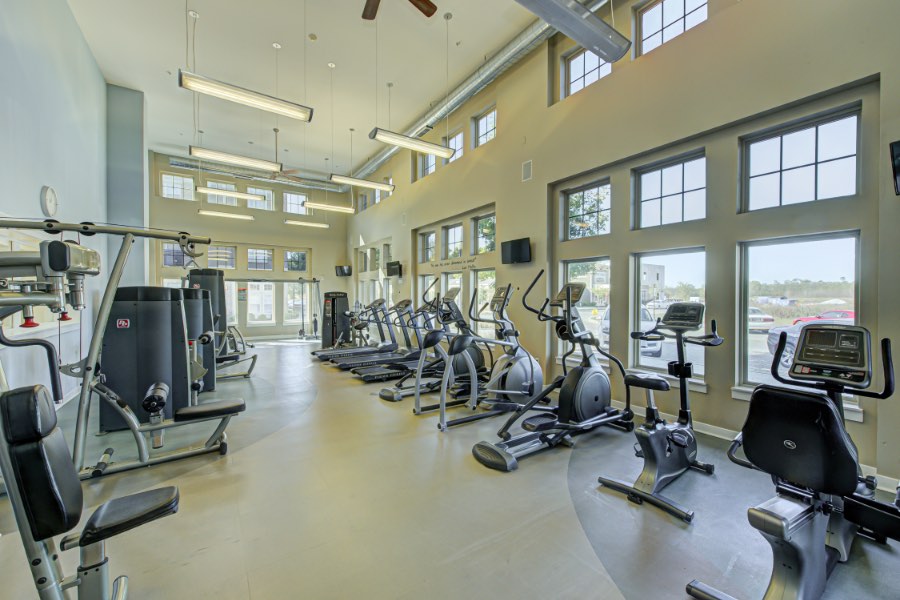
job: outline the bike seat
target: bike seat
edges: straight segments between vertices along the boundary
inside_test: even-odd
[[[630,373],[625,376],[624,381],[627,386],[653,390],[658,391],[670,391],[670,386],[667,380],[657,375],[645,373]]]

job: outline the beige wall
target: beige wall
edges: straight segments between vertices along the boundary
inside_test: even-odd
[[[900,338],[900,321],[895,308],[900,289],[894,257],[900,254],[900,240],[892,230],[900,220],[900,199],[894,197],[886,144],[900,137],[900,73],[896,65],[900,41],[894,30],[900,11],[895,0],[868,0],[853,6],[842,0],[753,1],[709,0],[709,20],[645,56],[625,58],[614,65],[612,75],[558,102],[558,60],[572,43],[559,37],[539,48],[450,117],[448,129],[466,131],[466,154],[450,165],[438,164],[437,172],[412,184],[410,153],[402,150],[370,178],[393,176],[398,188],[390,199],[349,220],[348,250],[358,245],[354,240],[393,238],[394,258],[417,270],[413,230],[487,204],[496,205],[498,241],[530,236],[535,260],[532,265],[497,266],[497,278],[524,287],[541,267],[554,273],[545,290],[554,287],[558,260],[577,256],[610,256],[612,265],[616,323],[628,323],[632,254],[659,249],[698,246],[707,248],[707,318],[716,318],[728,344],[707,354],[707,392],[694,394],[696,420],[732,430],[741,426],[747,402],[733,398],[731,388],[738,382],[738,241],[844,229],[860,230],[860,321],[878,337]],[[813,216],[808,206],[738,215],[738,135],[848,101],[862,101],[863,134],[860,193],[851,199],[816,204]],[[556,192],[585,174],[611,176],[615,189],[630,190],[630,167],[701,146],[707,154],[707,220],[637,232],[631,229],[631,194],[613,193],[613,236],[565,245],[558,242]],[[864,423],[850,425],[865,462],[888,476],[900,476],[900,404],[863,402]],[[551,336],[514,302],[510,310],[528,348],[551,360]],[[469,119],[495,103],[498,111],[496,139],[474,150]],[[615,3],[617,27],[631,37],[632,2]],[[612,350],[623,357],[631,350],[626,327],[618,325],[613,333]],[[533,159],[533,180],[520,182],[521,162]],[[425,138],[438,143],[447,129],[441,124]],[[416,272],[411,272],[399,290],[408,295]],[[672,398],[665,398],[663,407],[672,410]]]

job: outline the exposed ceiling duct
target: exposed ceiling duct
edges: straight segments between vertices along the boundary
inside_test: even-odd
[[[586,49],[591,51],[604,61],[612,63],[624,57],[631,46],[631,41],[617,31],[576,0],[516,0],[517,2]]]
[[[505,46],[486,61],[483,65],[421,117],[414,122],[403,134],[412,137],[418,137],[434,128],[438,123],[487,86],[503,73],[558,31],[540,18],[524,30]],[[365,178],[386,163],[399,149],[392,145],[379,152],[353,174],[358,177]],[[583,4],[592,13],[609,2],[607,0],[589,0]]]
[[[169,156],[169,166],[194,171],[200,170],[206,173],[222,175],[243,179],[264,182],[276,182],[285,186],[326,191],[336,193],[345,193],[349,191],[349,187],[311,178],[282,175],[273,175],[269,173],[252,169],[214,164],[194,159]]]

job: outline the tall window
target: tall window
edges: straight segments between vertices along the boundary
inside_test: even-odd
[[[461,131],[445,139],[445,144],[455,152],[450,158],[445,159],[445,164],[449,164],[462,157],[464,153],[464,139],[463,132]]]
[[[495,241],[496,235],[496,219],[495,215],[486,215],[474,219],[475,242],[474,254],[481,254],[495,251],[496,247]]]
[[[496,132],[496,109],[492,109],[478,117],[475,124],[476,142],[475,146],[479,147],[495,138]]]
[[[420,262],[428,262],[435,259],[435,239],[436,237],[435,232],[428,232],[419,235],[420,251]]]
[[[706,218],[706,164],[705,157],[701,157],[649,170],[638,170],[640,228],[649,227]]]
[[[392,248],[391,244],[387,243],[388,244],[383,244],[382,253],[383,259],[385,263],[392,261]]]
[[[297,282],[285,282],[283,285],[284,302],[283,311],[283,323],[297,323],[305,320],[306,308],[306,304],[304,295],[301,290],[304,284]]]
[[[283,194],[284,212],[288,213],[304,215],[309,214],[309,212],[305,205],[307,198],[305,194],[285,192]]]
[[[183,267],[191,260],[186,256],[181,247],[178,243],[172,243],[164,242],[162,246],[163,262],[163,266],[168,267]]]
[[[417,296],[420,299],[435,281],[435,276],[430,274],[424,274],[419,276],[419,286]],[[440,294],[440,289],[438,285],[436,285],[428,291],[427,297],[429,300]],[[436,323],[432,323],[433,326],[436,326]]]
[[[463,226],[460,224],[444,227],[443,233],[444,245],[444,257],[445,259],[462,257],[463,248]]]
[[[372,248],[369,250],[370,260],[370,269],[374,271],[379,270],[381,263],[381,252],[380,248]]]
[[[659,0],[640,11],[640,23],[641,53],[645,54],[701,23],[707,19],[707,0]]]
[[[477,291],[477,302],[476,311],[491,300],[496,288],[496,273],[494,269],[473,270],[472,283]],[[494,326],[489,323],[485,323],[477,322],[475,329],[477,336],[491,338],[495,336]]]
[[[634,323],[639,323],[642,331],[652,327],[657,318],[663,316],[668,306],[675,301],[705,302],[705,271],[706,265],[705,250],[684,250],[678,251],[638,255],[636,263],[638,276],[636,296],[641,301],[635,308]],[[673,341],[667,340],[661,342],[640,342],[637,362],[638,366],[666,371],[668,361],[675,360],[677,350]],[[686,351],[686,361],[694,363],[694,376],[702,376],[704,372],[704,354],[702,346],[688,345]],[[698,335],[703,332],[703,328],[689,335]],[[706,318],[715,318],[714,314]]]
[[[611,64],[599,58],[596,54],[581,49],[566,60],[566,81],[567,85],[565,93],[567,96],[575,93],[611,73]]]
[[[258,325],[275,325],[274,306],[274,283],[268,282],[248,282],[247,295],[247,323],[249,326]]]
[[[744,299],[743,326],[745,334],[742,342],[743,366],[743,382],[748,384],[775,383],[769,371],[781,331],[787,332],[787,343],[782,361],[784,367],[791,363],[800,331],[806,324],[827,322],[851,324],[856,323],[857,238],[854,234],[747,243],[744,247]]]
[[[248,200],[248,208],[274,211],[274,195],[273,190],[263,188],[247,187],[247,193],[263,196],[263,200]]]
[[[237,206],[237,199],[233,197],[229,196],[214,194],[207,194],[207,203],[233,206]],[[214,181],[207,181],[207,187],[214,189],[229,191],[236,191],[236,186],[230,183]]]
[[[248,248],[248,270],[265,270],[269,271],[273,270],[273,249],[260,249]]]
[[[435,155],[429,154],[419,154],[419,174],[420,178],[424,177],[434,172],[436,167],[436,159]]]
[[[564,272],[565,282],[579,282],[585,284],[585,291],[577,305],[578,310],[586,329],[599,339],[604,347],[608,347],[609,325],[610,273],[610,260],[606,258],[594,258],[582,260],[564,262]]]
[[[162,196],[166,198],[185,200],[194,200],[194,182],[193,178],[164,173],[161,173],[161,188]]]
[[[284,251],[284,271],[301,272],[307,271],[307,253],[304,251]]]
[[[763,138],[750,139],[744,142],[745,171],[748,175],[745,188],[747,209],[751,211],[778,206],[853,195],[857,193],[857,164],[859,115],[843,116]]]
[[[442,276],[442,288],[445,293],[452,288],[460,288],[462,297],[462,292],[463,280],[461,272],[445,272]],[[464,305],[460,302],[460,306]]]
[[[374,204],[379,204],[382,199],[382,191],[377,189],[373,190],[373,196]]]
[[[358,191],[357,197],[357,201],[358,211],[359,212],[366,210],[367,206],[367,194]]]
[[[207,250],[208,262],[208,267],[214,269],[236,269],[236,247],[230,246],[210,245]]]
[[[238,293],[237,282],[233,281],[225,281],[225,310],[226,314],[225,319],[227,325],[234,325],[238,324]]]
[[[566,222],[566,239],[576,239],[601,235],[610,233],[610,217],[611,205],[610,183],[594,184],[588,187],[565,193]]]

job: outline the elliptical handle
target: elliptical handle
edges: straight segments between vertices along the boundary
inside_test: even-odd
[[[535,314],[540,318],[543,311],[543,306],[540,311],[539,311],[530,306],[527,302],[527,298],[530,293],[540,279],[544,273],[544,269],[541,269],[530,285],[528,287],[522,297],[522,302],[524,307],[529,311]],[[545,307],[547,303],[550,303],[548,298],[544,305]]]
[[[423,291],[422,298],[423,303],[428,304],[429,302],[426,297],[427,297],[427,293],[436,285],[438,281],[438,277],[435,277],[431,284]]]
[[[771,375],[778,381],[790,385],[792,385],[796,382],[785,379],[779,374],[779,367],[787,341],[787,333],[783,330],[779,335],[778,343],[774,354],[770,369]]]

